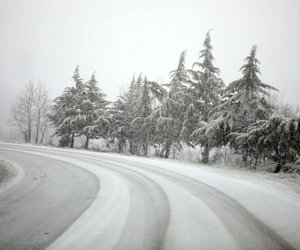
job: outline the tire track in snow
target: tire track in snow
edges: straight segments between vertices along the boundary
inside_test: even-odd
[[[79,159],[85,159],[85,161],[99,166],[99,168],[103,168],[125,178],[129,189],[130,197],[130,207],[125,224],[124,224],[122,233],[114,249],[127,250],[141,249],[148,250],[157,250],[162,249],[165,234],[169,225],[170,215],[170,207],[167,195],[161,187],[154,181],[145,175],[139,172],[127,167],[123,164],[113,162],[91,157],[81,156],[80,157],[72,155],[72,157]],[[110,164],[104,167],[103,163]],[[61,153],[61,155],[69,155],[66,153]]]
[[[130,198],[131,200],[129,213],[120,238],[115,249],[125,250],[126,249],[131,250],[135,249],[156,250],[162,249],[165,234],[169,225],[170,215],[170,207],[167,195],[159,185],[145,175],[119,164],[114,163],[108,167],[110,171],[113,171],[124,176],[127,181],[128,179],[128,185],[130,192]],[[136,241],[143,241],[139,245]],[[96,161],[99,165],[99,160]]]
[[[76,160],[79,167],[88,163],[92,164],[96,167],[110,171],[112,174],[120,176],[125,180],[129,189],[130,197],[130,207],[127,214],[125,223],[120,225],[123,229],[117,241],[113,244],[115,249],[130,250],[138,249],[154,250],[162,249],[164,236],[168,227],[170,215],[170,208],[167,196],[158,184],[146,176],[122,165],[105,161],[95,158],[91,159],[90,157],[76,155],[64,152],[53,152],[46,150],[38,150],[35,148],[29,148],[35,152],[34,153],[23,147],[12,147],[12,150],[21,151],[26,151],[31,154],[41,153],[49,156],[49,158],[60,156],[65,157],[65,162],[69,158]],[[82,241],[77,244],[75,239],[75,242],[62,244],[54,242],[50,249],[54,249],[58,248],[67,249],[72,246],[77,248],[75,249],[85,249],[79,246]],[[94,233],[94,239],[89,239],[90,243],[93,242],[93,249],[99,246],[103,237],[96,239],[97,233]],[[64,239],[64,234],[60,238],[60,242],[68,242],[68,239]],[[108,209],[107,213],[111,212]],[[92,229],[97,231],[97,228]],[[115,204],[109,204],[112,206]]]
[[[196,179],[168,170],[163,169],[147,163],[146,166],[136,162],[129,160],[122,159],[120,160],[116,157],[101,154],[101,160],[106,159],[111,162],[111,165],[119,163],[119,168],[124,168],[124,164],[129,168],[145,175],[150,174],[157,174],[157,176],[163,177],[186,190],[206,205],[219,219],[223,223],[239,245],[241,249],[294,249],[291,245],[275,232],[263,223],[244,207],[229,196],[223,193],[217,189]],[[88,158],[92,157],[90,152],[82,152]],[[63,151],[71,156],[76,152],[65,152],[66,150]],[[59,153],[59,150],[55,150],[55,154]],[[98,156],[94,158],[99,160]]]
[[[128,161],[126,162],[136,169],[140,169],[141,168],[145,170],[165,177],[188,191],[193,195],[206,204],[222,222],[232,235],[241,248],[250,250],[255,249],[296,249],[287,242],[280,236],[257,218],[244,207],[229,196],[215,188],[209,185],[192,178],[178,174],[172,171],[165,170],[149,164],[147,166],[136,163],[132,161]],[[126,161],[122,159],[122,164]],[[119,162],[115,158],[114,161]]]

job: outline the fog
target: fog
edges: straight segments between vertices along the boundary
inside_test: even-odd
[[[265,82],[278,88],[285,101],[296,105],[300,104],[298,96],[300,89],[298,77],[300,66],[300,1],[264,0],[249,1],[233,0],[228,1],[176,0],[139,0],[113,1],[105,0],[65,1],[0,0],[0,81],[1,85],[0,98],[0,126],[4,127],[9,117],[9,107],[18,91],[30,80],[45,82],[48,86],[51,97],[56,97],[64,88],[73,84],[72,75],[76,65],[80,65],[81,78],[88,79],[94,71],[101,87],[112,101],[117,96],[123,87],[128,85],[134,73],[144,73],[152,80],[166,83],[170,71],[176,67],[181,51],[187,50],[187,59],[186,66],[190,67],[198,58],[206,32],[211,29],[212,43],[214,47],[215,65],[221,69],[221,76],[226,84],[242,76],[238,69],[243,65],[243,60],[249,53],[252,45],[258,45],[257,56],[261,63],[261,77]]]

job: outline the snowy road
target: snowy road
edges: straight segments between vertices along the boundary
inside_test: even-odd
[[[9,186],[0,187],[0,249],[122,249],[126,250],[157,249],[190,249],[300,249],[300,240],[298,236],[300,231],[300,195],[290,190],[284,190],[259,182],[248,181],[247,176],[235,175],[229,172],[172,161],[125,156],[113,154],[9,144],[0,144],[0,158],[17,167],[19,174]]]

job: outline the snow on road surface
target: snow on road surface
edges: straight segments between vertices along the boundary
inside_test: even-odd
[[[71,191],[62,195],[66,199],[73,199],[73,208],[68,207],[68,212],[58,214],[58,220],[72,221],[73,225],[68,224],[63,228],[58,225],[52,228],[54,237],[47,237],[48,241],[38,240],[41,247],[49,249],[118,249],[132,250],[137,249],[259,249],[300,249],[300,240],[298,236],[300,229],[300,194],[288,188],[281,190],[271,185],[266,185],[260,181],[249,181],[246,174],[235,175],[228,171],[221,172],[209,167],[192,165],[183,162],[135,157],[114,154],[31,146],[27,145],[0,144],[0,158],[12,162],[25,157],[32,164],[37,164],[33,171],[29,164],[20,160],[16,163],[24,172],[39,171],[38,162],[43,161],[47,166],[41,170],[53,180],[58,179],[65,184],[59,188]],[[40,224],[40,218],[27,211],[14,210],[14,214],[11,218],[2,213],[5,209],[2,205],[3,199],[0,194],[0,249],[3,249],[3,239],[9,238],[12,245],[22,245],[22,238],[26,233],[26,223],[20,230],[16,224],[22,216],[28,217],[33,228]],[[78,186],[90,186],[90,190],[95,190],[95,183],[99,183],[97,191],[89,195],[89,191],[77,194],[73,183],[68,182],[67,173],[77,180],[81,174],[86,173],[85,182],[78,181]],[[56,194],[52,193],[51,198],[27,195],[23,200],[32,200],[45,209],[41,202],[55,202]],[[80,209],[85,211],[76,215],[72,210],[84,202],[85,198],[94,200]],[[33,250],[36,245],[33,233],[27,239]],[[12,202],[7,201],[7,206],[18,207],[21,199],[17,199]],[[24,180],[12,186],[17,188],[21,183],[31,185],[32,180]],[[51,185],[44,186],[44,192],[53,192]],[[50,206],[47,213],[55,213]],[[9,228],[4,238],[1,233]],[[45,220],[50,225],[54,222]],[[61,173],[62,168],[66,173]],[[36,191],[42,190],[36,187]]]

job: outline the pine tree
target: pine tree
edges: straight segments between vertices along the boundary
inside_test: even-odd
[[[219,79],[220,70],[213,65],[214,58],[212,53],[213,47],[211,43],[210,33],[208,32],[203,44],[204,48],[199,54],[199,59],[203,61],[194,63],[193,68],[197,67],[197,70],[190,70],[193,81],[189,81],[190,85],[189,91],[194,112],[195,118],[191,118],[191,115],[186,115],[187,119],[184,123],[184,130],[186,141],[189,135],[195,144],[199,144],[203,147],[202,158],[203,163],[207,163],[209,159],[209,151],[214,145],[213,141],[209,140],[205,133],[202,133],[202,127],[208,124],[210,110],[216,107],[220,102],[224,88],[224,84],[220,77]],[[191,107],[188,111],[191,112]],[[198,123],[195,121],[198,120]]]
[[[125,112],[125,107],[126,105],[124,101],[124,96],[119,96],[118,100],[113,103],[111,109],[110,107],[109,113],[111,114],[112,118],[110,126],[109,134],[113,141],[117,140],[118,152],[122,152],[125,147],[126,147],[127,133],[125,126],[127,120]]]
[[[195,130],[196,127],[198,123],[198,117],[197,117],[195,108],[193,103],[189,105],[186,112],[185,111],[184,120],[182,126],[181,134],[180,135],[180,139],[189,146],[194,148],[194,146],[191,142],[190,137]]]
[[[83,81],[80,77],[79,72],[79,66],[77,66],[75,70],[73,75],[73,79],[75,83],[75,87],[68,87],[64,89],[63,94],[55,99],[54,102],[51,113],[49,117],[55,128],[55,135],[60,136],[60,146],[69,146],[72,148],[74,145],[74,140],[75,136],[80,132],[81,125],[76,117],[79,115],[82,101],[81,94],[80,94],[84,86]]]
[[[150,133],[154,130],[152,129],[151,128],[151,122],[150,117],[149,117],[152,111],[151,107],[150,92],[148,85],[148,82],[146,77],[145,77],[140,96],[137,102],[137,114],[131,124],[133,129],[133,136],[135,140],[138,145],[141,145],[143,152],[144,155],[147,156],[150,139]]]
[[[153,113],[157,115],[159,112],[159,117],[157,118],[155,142],[162,146],[161,153],[160,152],[161,157],[168,158],[170,153],[171,146],[173,145],[178,148],[181,148],[180,139],[180,133],[182,129],[182,124],[187,103],[186,86],[189,78],[185,69],[185,56],[186,55],[185,51],[181,53],[177,69],[170,72],[171,79],[170,83],[165,85],[168,89],[168,91],[162,99],[161,106]]]
[[[244,147],[250,149],[250,153],[254,154],[257,162],[259,156],[267,157],[275,161],[277,165],[274,171],[276,173],[281,171],[286,162],[300,162],[300,125],[300,118],[287,118],[283,116],[273,116],[267,120],[260,120],[250,125],[246,132],[237,134],[236,133],[235,142]]]
[[[60,139],[59,144],[64,147],[67,146],[73,147],[74,139],[74,130],[70,120],[74,119],[76,113],[73,107],[74,101],[74,97],[76,94],[76,89],[73,87],[68,87],[64,90],[62,95],[54,99],[54,104],[52,107],[51,112],[49,116],[50,121],[51,121],[55,128],[55,133]]]
[[[214,142],[216,142],[216,146],[220,146],[229,143],[231,147],[241,151],[243,155],[243,158],[246,162],[249,151],[247,148],[243,148],[240,144],[235,143],[234,137],[236,137],[237,133],[244,133],[251,124],[260,120],[268,119],[272,113],[273,107],[268,102],[266,97],[269,95],[269,90],[277,90],[273,87],[264,83],[259,79],[258,74],[260,74],[259,67],[259,62],[256,58],[256,45],[251,50],[250,55],[245,60],[246,63],[241,67],[241,70],[243,75],[240,79],[230,83],[226,90],[226,100],[211,111],[209,112],[210,116],[209,123],[201,129],[201,133],[204,133],[213,139],[220,138]]]
[[[95,74],[93,74],[88,82],[84,84],[79,94],[82,100],[80,112],[76,117],[77,121],[77,124],[80,124],[79,135],[84,135],[86,138],[84,148],[88,149],[89,140],[94,139],[105,138],[108,132],[109,124],[109,118],[107,113],[107,109],[108,101],[106,100],[106,96],[101,89],[97,86],[98,84],[95,78]]]
[[[132,125],[132,122],[138,114],[138,110],[137,103],[141,93],[142,79],[141,73],[136,81],[134,77],[132,80],[128,91],[124,93],[124,95],[119,96],[119,99],[114,103],[112,112],[113,116],[113,126],[114,130],[110,134],[118,140],[118,150],[121,151],[125,148],[128,143],[129,145],[129,150],[130,154],[136,154],[138,151],[138,147],[137,142],[135,137],[134,139],[134,133]]]

